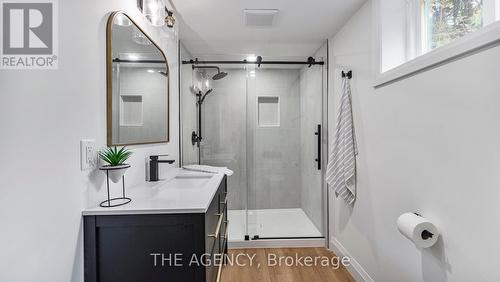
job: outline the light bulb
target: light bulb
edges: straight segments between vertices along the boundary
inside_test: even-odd
[[[252,61],[256,61],[257,57],[256,56],[252,54],[253,55],[249,55],[247,58],[247,61],[254,62]]]
[[[142,12],[145,17],[150,21],[153,26],[163,26],[165,23],[164,19],[165,17],[165,8],[163,2],[160,0],[142,0]]]

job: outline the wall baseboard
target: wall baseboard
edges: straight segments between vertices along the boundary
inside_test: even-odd
[[[349,253],[343,246],[336,238],[332,236],[330,240],[329,248],[338,256],[340,257],[342,256],[349,257],[351,264],[346,267],[356,281],[375,282],[370,276],[358,262]]]

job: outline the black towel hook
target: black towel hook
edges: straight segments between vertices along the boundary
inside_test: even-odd
[[[341,72],[342,78],[347,77],[349,79],[353,78],[352,77],[352,71],[350,70],[346,72],[344,71]]]

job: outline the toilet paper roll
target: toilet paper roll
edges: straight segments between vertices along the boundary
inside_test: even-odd
[[[401,234],[413,242],[417,247],[422,248],[426,248],[430,247],[435,244],[438,239],[439,235],[438,231],[435,225],[429,221],[425,218],[417,214],[408,212],[403,214],[398,217],[397,223],[398,229]]]

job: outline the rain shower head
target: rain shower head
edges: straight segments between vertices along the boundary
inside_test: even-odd
[[[196,69],[204,69],[208,68],[215,69],[217,70],[217,74],[216,74],[211,78],[214,80],[219,80],[227,76],[228,73],[225,72],[221,72],[219,67],[215,66],[194,66],[191,68]]]
[[[220,71],[211,78],[214,80],[218,80],[223,78],[227,76],[228,73],[224,72],[220,72]]]

